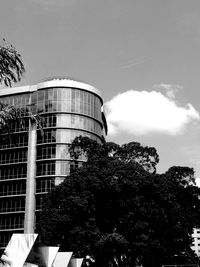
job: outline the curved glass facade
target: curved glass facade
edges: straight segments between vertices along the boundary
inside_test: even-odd
[[[34,168],[36,168],[35,187],[35,191],[36,211],[41,209],[43,196],[57,184],[63,181],[70,173],[73,170],[81,165],[84,159],[80,158],[78,162],[74,165],[71,160],[68,149],[74,138],[81,135],[89,137],[101,143],[104,139],[106,130],[105,119],[102,119],[102,108],[103,102],[98,90],[86,84],[73,81],[69,81],[64,79],[45,82],[25,88],[14,88],[7,94],[0,95],[0,102],[19,107],[25,107],[34,113],[37,112],[44,118],[44,124],[43,133],[37,129],[36,156],[36,160]],[[18,232],[23,231],[24,227],[25,202],[26,194],[27,169],[29,145],[28,135],[29,119],[24,119],[23,126],[16,123],[12,124],[13,134],[10,138],[1,138],[0,147],[0,218],[0,247],[4,247],[13,231]]]
[[[37,110],[39,113],[54,112],[65,112],[76,113],[86,115],[101,121],[101,108],[102,104],[101,99],[97,96],[89,92],[74,88],[53,88],[49,89],[41,89],[35,93],[32,94],[31,103],[32,104],[36,105]]]

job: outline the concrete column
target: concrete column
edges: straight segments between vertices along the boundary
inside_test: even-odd
[[[36,180],[35,182],[36,172],[36,153],[37,133],[37,128],[36,123],[34,123],[30,121],[29,124],[28,148],[27,169],[26,193],[25,210],[25,212],[24,233],[34,233],[35,221],[35,188]]]

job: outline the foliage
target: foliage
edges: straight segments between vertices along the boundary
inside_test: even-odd
[[[3,38],[3,43],[0,47],[0,83],[5,85],[6,86],[11,86],[13,82],[14,83],[20,81],[22,76],[25,71],[24,65],[21,56],[12,45],[8,43]]]
[[[36,124],[38,128],[42,131],[43,123],[43,118],[38,114],[34,114],[26,109],[27,108],[18,108],[11,105],[0,103],[0,133],[7,133],[5,134],[11,133],[12,135],[13,131],[13,124],[16,123],[22,128],[25,128],[25,122],[27,119],[31,121],[31,123]],[[24,129],[27,130],[29,129]]]
[[[96,261],[90,265],[105,267],[132,266],[143,264],[143,266],[159,266],[166,264],[184,263],[190,260],[194,263],[195,259],[194,255],[190,248],[192,229],[200,224],[200,211],[199,190],[195,185],[189,183],[183,187],[181,177],[181,167],[178,173],[178,179],[175,172],[168,172],[161,175],[152,173],[152,169],[146,168],[146,159],[154,164],[154,160],[145,153],[144,161],[141,160],[141,145],[137,143],[136,149],[139,145],[138,154],[134,151],[126,154],[121,152],[121,148],[129,146],[122,146],[112,143],[99,144],[86,138],[77,138],[72,145],[71,154],[76,159],[83,152],[88,160],[85,164],[51,192],[47,198],[37,226],[44,243],[53,245],[60,244],[62,250],[74,251],[76,256],[89,256]],[[130,143],[131,149],[136,143]],[[186,172],[182,172],[183,180]],[[186,169],[191,174],[192,170]],[[157,154],[155,149],[155,159]]]
[[[95,258],[96,260],[97,266],[122,266],[128,264],[127,258],[128,242],[125,237],[119,234],[114,232],[109,234],[104,234],[96,244],[95,248],[96,252]]]
[[[156,171],[156,165],[157,165],[159,161],[159,157],[157,153],[155,148],[151,147],[143,146],[139,143],[137,142],[130,142],[130,143],[122,145],[119,150],[118,155],[121,160],[124,161],[130,162],[133,161],[137,162],[141,165],[142,165],[144,169],[150,172],[155,173]]]
[[[25,70],[23,62],[21,58],[21,56],[12,45],[7,42],[3,38],[3,42],[1,46],[0,44],[0,84],[4,84],[6,86],[11,86],[13,82],[14,83],[20,81]],[[5,132],[9,133],[12,129],[12,124],[14,121],[18,122],[22,124],[24,120],[21,120],[21,114],[26,112],[33,122],[35,119],[39,125],[40,123],[40,119],[38,119],[38,115],[28,114],[29,113],[24,109],[26,108],[18,108],[11,105],[7,105],[2,103],[0,103],[0,133]]]
[[[170,168],[169,169],[166,173],[166,174],[171,181],[180,185],[184,186],[195,185],[194,169],[188,167],[174,166]]]
[[[2,103],[0,103],[0,131],[4,130],[9,132],[11,123],[12,122],[19,118],[20,114],[20,110],[12,106],[6,105]]]
[[[103,145],[98,143],[97,142],[86,137],[80,137],[82,136],[76,138],[72,144],[71,149],[71,158],[77,159],[83,154],[89,161],[93,161],[97,159],[104,158],[110,158],[124,162],[136,162],[140,164],[144,169],[151,173],[156,173],[156,166],[159,161],[159,157],[155,148],[146,146],[142,146],[139,142],[131,142],[127,144],[120,146],[112,142],[105,142]]]

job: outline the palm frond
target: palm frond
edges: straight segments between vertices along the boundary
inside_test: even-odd
[[[25,69],[21,56],[12,45],[8,43],[3,38],[3,43],[0,47],[0,84],[5,84],[3,85],[12,87],[12,83],[16,83],[16,82],[20,81],[25,71]]]
[[[44,120],[40,115],[36,113],[36,114],[31,113],[27,108],[18,108],[13,106],[0,103],[0,133],[6,132],[5,133],[13,132],[12,126],[13,128],[13,122],[17,122],[22,128],[25,127],[24,122],[24,118],[29,119],[30,119],[31,123],[35,123],[37,126],[37,127],[42,133],[43,135],[43,124]]]

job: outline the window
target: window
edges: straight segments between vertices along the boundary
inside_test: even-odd
[[[16,198],[10,199],[2,199],[0,203],[0,213],[4,213],[19,211],[25,211],[25,197],[23,198],[18,197],[15,199]]]
[[[26,164],[19,164],[21,165],[6,166],[8,165],[4,166],[1,166],[0,169],[0,178],[1,180],[12,179],[22,178],[26,178],[27,174],[27,168]]]
[[[50,145],[46,146],[39,146],[37,149],[37,159],[42,159],[55,158],[56,156],[56,145]]]
[[[27,161],[27,148],[26,150],[22,149],[18,150],[7,150],[7,151],[5,150],[0,153],[0,164],[14,163],[17,162],[23,162]]]
[[[49,178],[47,179],[43,178],[41,179],[37,179],[36,184],[36,193],[45,193],[51,191],[52,189],[55,185],[54,179]]]
[[[8,135],[10,136],[6,135],[0,135],[0,149],[15,147],[20,147],[29,145],[28,144],[28,134],[26,133],[16,133],[18,134]]]
[[[76,102],[75,95],[75,90],[72,90],[72,94],[71,105],[71,112],[75,112],[75,100]]]
[[[37,143],[52,143],[56,142],[56,130],[44,130],[44,132],[42,135],[40,131],[38,131],[38,134]]]
[[[55,175],[55,161],[48,161],[46,162],[37,162],[37,176]]]
[[[2,234],[1,232],[0,239],[0,247],[6,247],[11,237],[11,235],[9,234]]]
[[[41,90],[37,91],[37,102],[43,102],[44,104],[44,92],[45,94],[44,90]],[[48,93],[48,92],[49,91],[45,92]]]
[[[0,196],[17,195],[21,194],[25,194],[26,192],[26,182],[22,180],[22,182],[20,179],[20,181],[12,183],[8,183],[4,184],[4,182],[1,186],[0,192]]]
[[[8,217],[4,217],[0,218],[0,228],[1,230],[6,229],[16,229],[23,228],[24,226],[24,218],[23,216],[15,215],[16,216]]]
[[[41,210],[42,209],[43,201],[43,197],[41,196],[36,196],[36,210]]]

